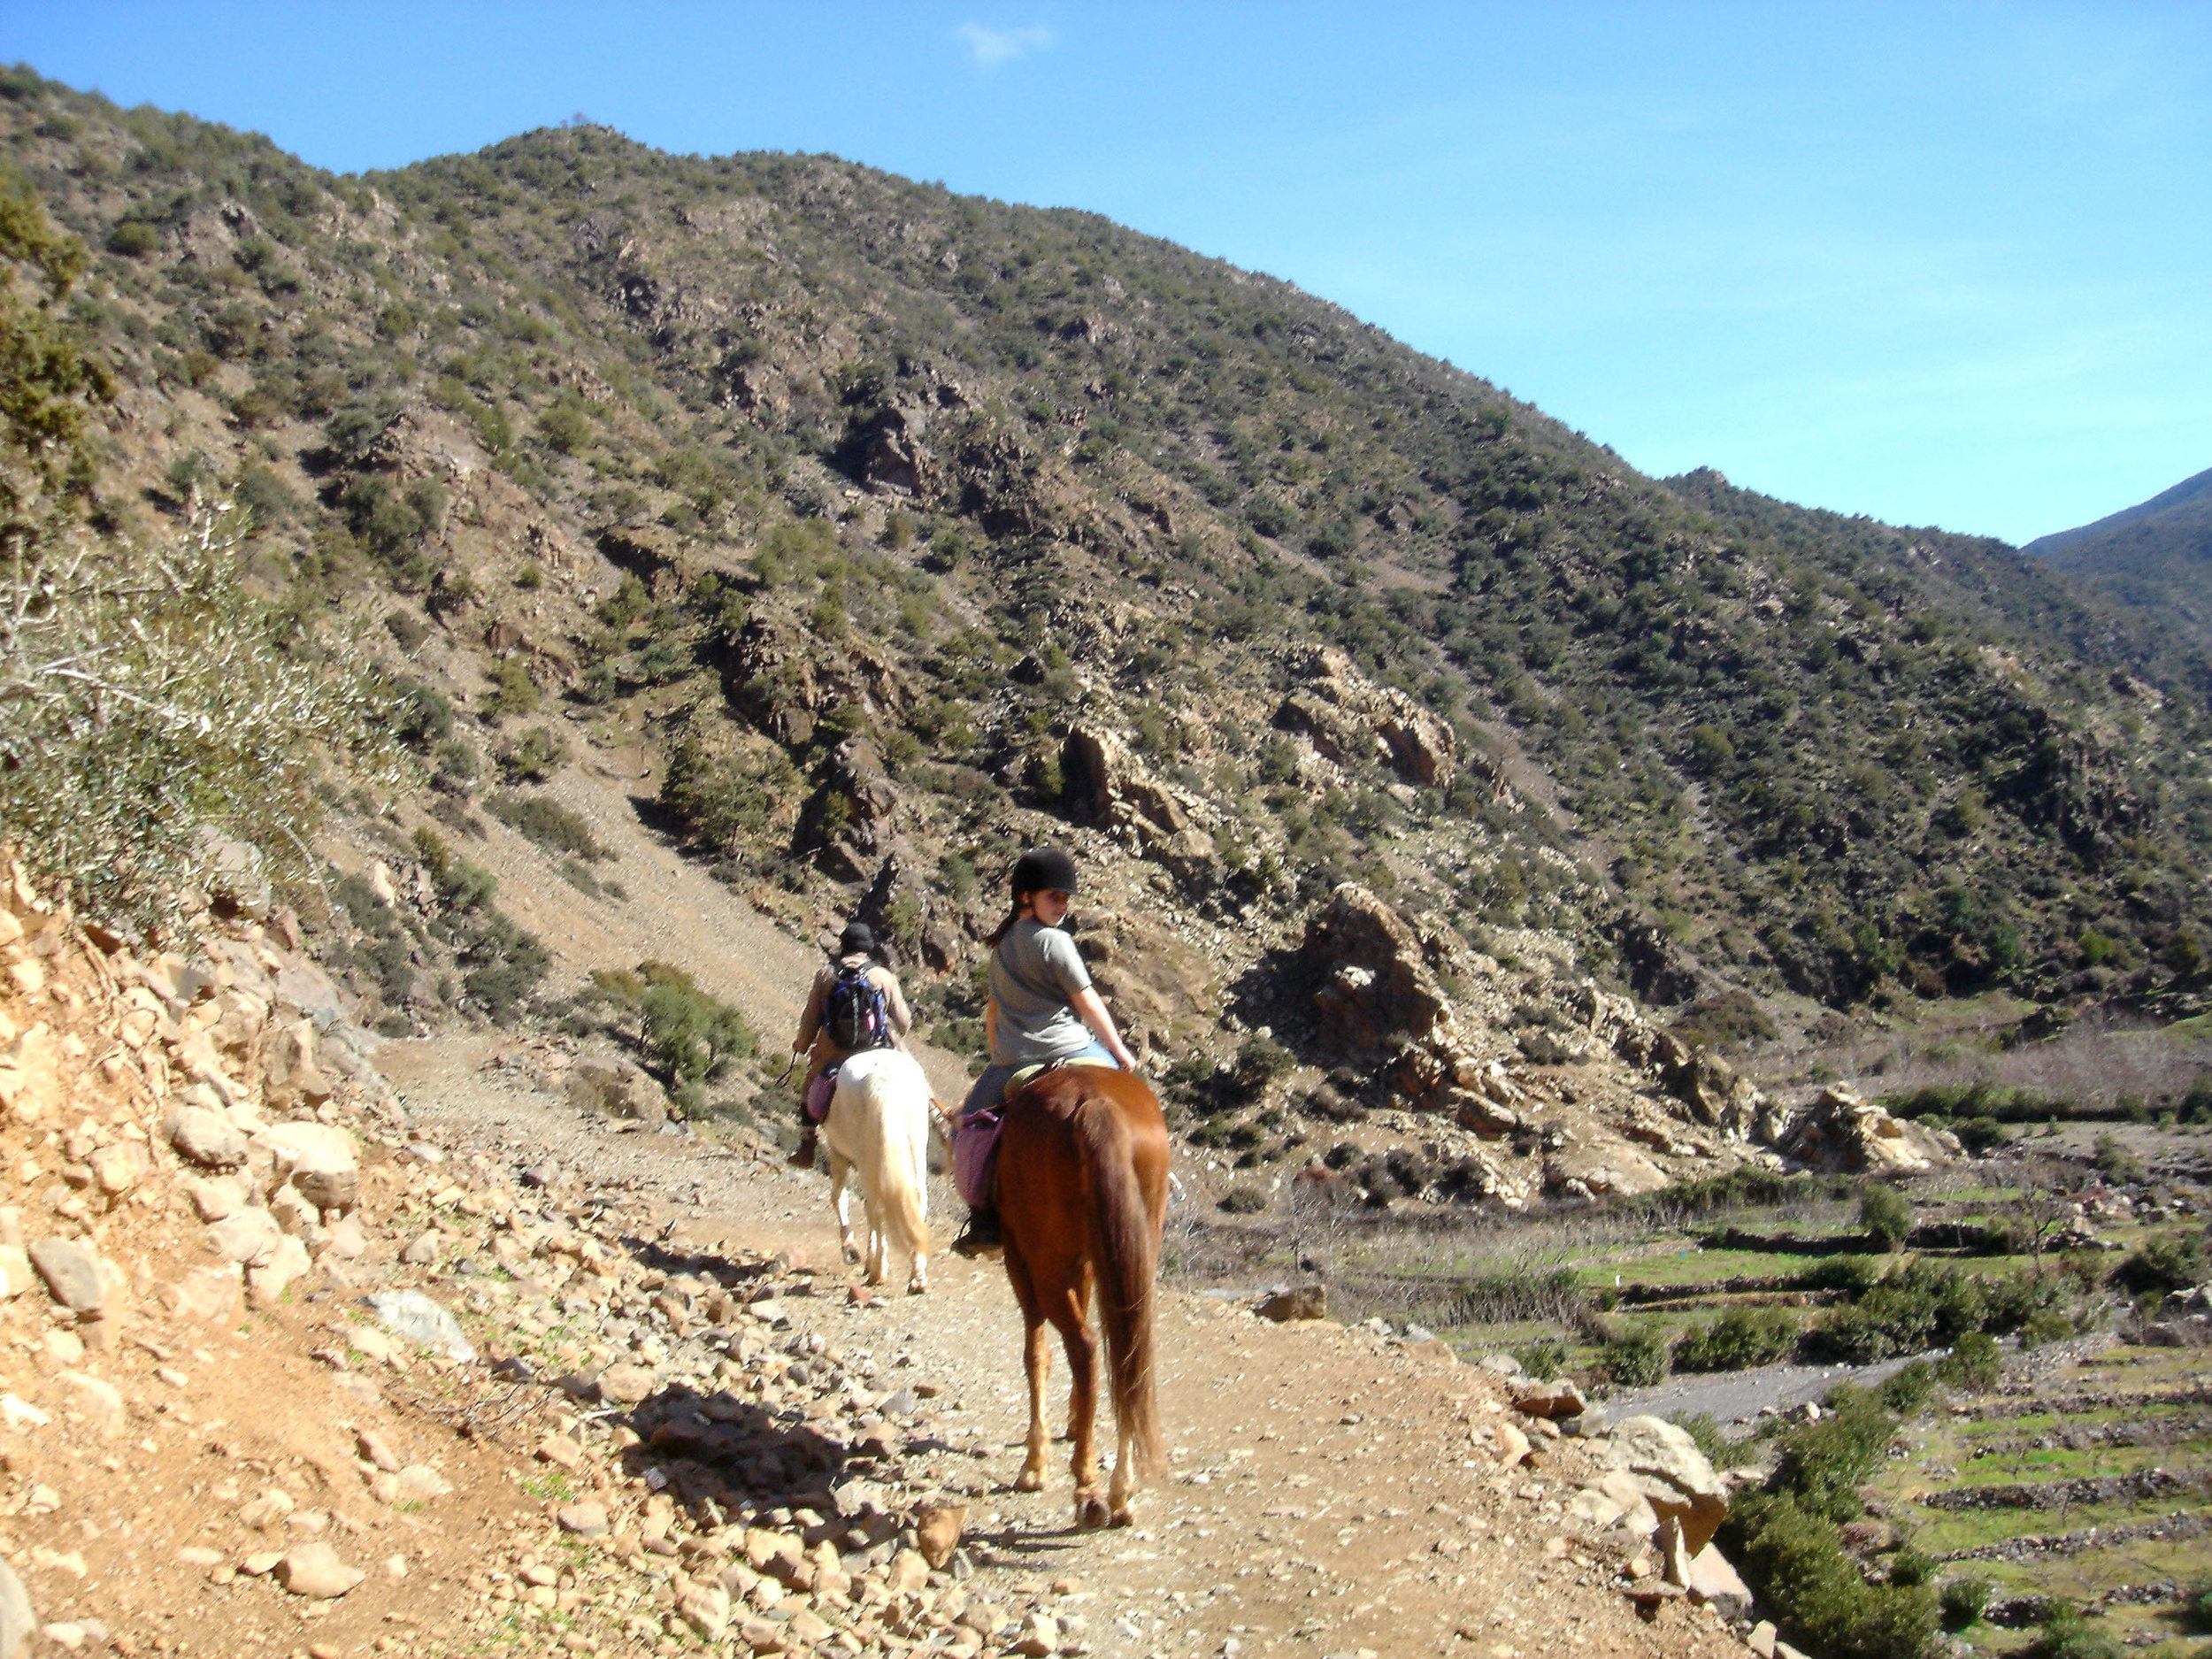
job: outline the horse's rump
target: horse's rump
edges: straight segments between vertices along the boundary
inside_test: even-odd
[[[1079,1286],[1083,1262],[1088,1262],[1105,1334],[1116,1418],[1139,1471],[1156,1474],[1164,1463],[1153,1377],[1153,1340],[1157,1251],[1165,1202],[1168,1138],[1157,1099],[1141,1077],[1094,1065],[1050,1071],[1006,1098],[1000,1141],[999,1208],[1004,1229],[1033,1279]]]
[[[856,1054],[842,1063],[831,1116],[824,1129],[833,1150],[857,1167],[872,1226],[879,1226],[894,1247],[909,1254],[927,1254],[932,1247],[926,1219],[930,1094],[926,1076],[910,1056],[895,1049],[876,1049]]]

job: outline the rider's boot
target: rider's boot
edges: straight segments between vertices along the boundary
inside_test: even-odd
[[[949,1247],[954,1253],[971,1258],[989,1256],[999,1252],[1002,1247],[1000,1218],[995,1207],[987,1205],[972,1206],[967,1225],[962,1233]]]
[[[802,1107],[802,1135],[797,1146],[787,1161],[792,1168],[810,1171],[815,1164],[818,1139],[818,1128]]]

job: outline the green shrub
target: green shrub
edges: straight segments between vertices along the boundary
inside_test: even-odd
[[[1256,1182],[1240,1181],[1230,1186],[1218,1201],[1218,1208],[1231,1214],[1256,1214],[1266,1210],[1269,1202],[1266,1191]]]
[[[1522,1345],[1510,1351],[1529,1377],[1540,1381],[1548,1381],[1556,1378],[1563,1368],[1566,1356],[1564,1346],[1556,1340],[1546,1340]]]
[[[1735,1310],[1727,1311],[1708,1324],[1686,1333],[1674,1348],[1672,1364],[1677,1371],[1711,1371],[1745,1369],[1781,1360],[1795,1348],[1800,1333],[1795,1317],[1785,1310]]]
[[[511,783],[543,783],[569,759],[571,752],[565,738],[542,726],[534,726],[495,751],[495,759],[503,778]]]
[[[2212,1265],[2208,1265],[2204,1240],[2199,1235],[2177,1231],[2149,1239],[2127,1256],[2111,1274],[2113,1282],[2137,1294],[2159,1294],[2188,1288],[2212,1277]]]
[[[2067,1340],[2077,1333],[2074,1323],[2062,1313],[2054,1309],[2045,1309],[2032,1315],[2021,1327],[2020,1333],[2023,1348],[2032,1348]]]
[[[1601,1357],[1616,1386],[1624,1387],[1647,1387],[1663,1380],[1669,1371],[1671,1352],[1662,1334],[1655,1331],[1632,1333],[1604,1345]]]
[[[1935,1369],[1924,1360],[1915,1360],[1894,1373],[1881,1385],[1879,1394],[1884,1408],[1901,1417],[1911,1417],[1918,1414],[1932,1397],[1939,1382]]]
[[[2192,1629],[2199,1632],[2212,1632],[2212,1574],[2200,1574],[2192,1579],[2185,1589],[2181,1607],[2183,1617]]]
[[[1870,1241],[1880,1249],[1893,1251],[1901,1247],[1910,1233],[1914,1221],[1910,1201],[1896,1189],[1881,1183],[1870,1183],[1862,1193],[1858,1212],[1860,1223]]]
[[[491,795],[483,805],[495,817],[545,849],[588,860],[611,859],[616,855],[599,841],[584,818],[547,796],[503,793]]]
[[[1894,1436],[1894,1425],[1873,1393],[1852,1386],[1838,1386],[1827,1397],[1828,1412],[1819,1421],[1793,1429],[1784,1437],[1778,1465],[1768,1484],[1769,1490],[1788,1498],[1807,1512],[1839,1523],[1856,1518],[1862,1509],[1856,1489],[1873,1474]]]
[[[1791,1643],[1826,1659],[1928,1659],[1939,1650],[1936,1593],[1926,1584],[1905,1586],[1869,1583],[1843,1548],[1837,1524],[1824,1515],[1808,1510],[1791,1498],[1761,1492],[1740,1501],[1724,1527],[1724,1549],[1739,1566],[1763,1609]]]
[[[2089,1620],[2075,1604],[2061,1599],[2046,1603],[2039,1640],[2024,1651],[2024,1659],[2120,1659],[2124,1650],[2120,1641],[2101,1624]]]
[[[2001,1377],[2002,1354],[1996,1339],[1984,1332],[1970,1332],[1958,1338],[1950,1354],[1937,1363],[1936,1375],[1946,1385],[1978,1393],[1986,1393],[1995,1388]]]
[[[1911,1546],[1898,1548],[1892,1558],[1889,1573],[1889,1582],[1894,1585],[1909,1586],[1928,1584],[1935,1578],[1939,1564],[1934,1557]]]
[[[1939,1598],[1941,1620],[1945,1628],[1955,1632],[1967,1629],[1981,1618],[1995,1587],[1989,1578],[1970,1576],[1946,1580],[1939,1586]]]

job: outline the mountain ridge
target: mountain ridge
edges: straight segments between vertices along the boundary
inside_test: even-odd
[[[73,314],[124,380],[108,523],[155,530],[203,475],[267,504],[257,557],[296,615],[379,620],[449,724],[422,746],[459,745],[479,773],[546,714],[672,759],[661,804],[703,852],[814,914],[860,902],[899,920],[904,949],[937,960],[983,909],[975,875],[1022,834],[1086,834],[1224,938],[1233,979],[1351,879],[1475,948],[1548,929],[1579,971],[1670,1003],[1747,995],[1796,1025],[2001,987],[2055,1004],[2192,1005],[2212,926],[2196,877],[2212,844],[2212,796],[2194,764],[2212,657],[2148,611],[2089,594],[2002,543],[1788,507],[1702,472],[1655,480],[1473,374],[1420,356],[1325,301],[1076,211],[1010,208],[815,157],[668,157],[599,128],[546,129],[404,169],[342,180],[191,118],[125,111],[19,73],[1,89],[6,155],[97,255]]]

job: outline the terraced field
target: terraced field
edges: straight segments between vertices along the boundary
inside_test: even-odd
[[[2030,1642],[2040,1598],[2058,1595],[2101,1614],[2106,1632],[2135,1653],[2199,1656],[2211,1632],[2192,1631],[2179,1604],[2185,1589],[2212,1569],[2212,1350],[2137,1347],[2116,1342],[2039,1374],[2009,1380],[1991,1394],[1954,1395],[1945,1411],[1910,1422],[1875,1491],[1882,1508],[1951,1577],[1980,1576],[1992,1583],[1991,1617],[1963,1633],[1976,1652],[2008,1653]]]

